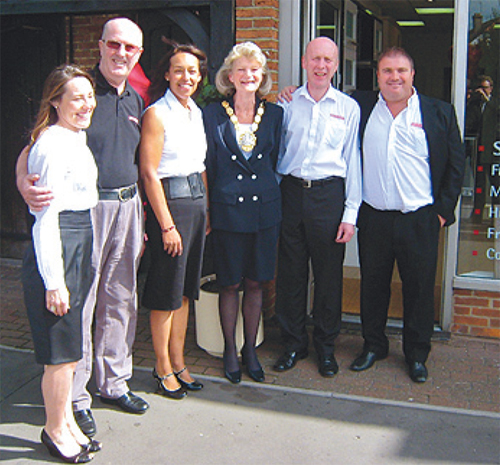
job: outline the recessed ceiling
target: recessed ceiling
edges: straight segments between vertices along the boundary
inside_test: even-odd
[[[391,17],[396,21],[424,21],[426,32],[432,32],[448,30],[451,32],[453,27],[453,14],[423,15],[419,15],[414,8],[454,8],[454,0],[435,0],[431,1],[425,0],[358,0],[358,3],[371,11],[377,16]]]

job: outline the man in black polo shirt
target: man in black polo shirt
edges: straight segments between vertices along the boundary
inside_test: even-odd
[[[101,58],[99,65],[93,71],[96,83],[97,108],[93,116],[91,127],[87,130],[88,144],[94,155],[99,171],[99,202],[92,214],[94,235],[93,264],[95,279],[83,311],[83,357],[76,369],[73,391],[73,404],[76,419],[85,434],[92,437],[97,430],[90,408],[92,398],[86,387],[92,372],[92,349],[91,328],[94,317],[96,323],[94,339],[96,363],[96,380],[101,400],[106,403],[116,405],[129,413],[143,414],[149,406],[145,401],[131,392],[126,384],[132,375],[132,346],[135,336],[137,317],[136,277],[143,240],[143,210],[137,187],[138,171],[135,161],[137,148],[140,140],[140,120],[144,102],[126,80],[142,54],[142,32],[136,24],[125,18],[115,18],[105,24],[99,46]],[[51,201],[51,191],[32,185],[38,179],[36,175],[28,175],[24,159],[27,153],[19,157],[17,169],[19,190],[32,209],[41,209]]]

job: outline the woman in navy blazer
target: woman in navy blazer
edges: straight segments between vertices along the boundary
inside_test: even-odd
[[[242,351],[242,359],[251,378],[259,382],[264,381],[264,373],[256,355],[255,345],[262,303],[262,282],[273,279],[275,270],[276,248],[281,218],[281,205],[280,190],[275,174],[275,168],[279,152],[283,112],[281,108],[260,98],[268,93],[272,85],[271,78],[264,55],[258,46],[249,41],[235,46],[226,58],[216,77],[217,90],[227,98],[219,103],[212,103],[204,109],[204,120],[208,146],[206,164],[210,205],[210,221],[214,250],[214,265],[220,290],[219,297],[219,310],[224,339],[224,365],[225,375],[233,384],[241,381],[241,373],[238,362],[235,335],[236,320],[239,306],[238,292],[242,281],[244,292],[242,308],[245,342]]]

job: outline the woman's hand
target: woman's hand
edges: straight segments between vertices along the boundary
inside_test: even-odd
[[[209,210],[207,210],[206,217],[206,235],[208,236],[210,234],[211,230],[210,218],[210,214]]]
[[[58,289],[46,291],[46,306],[49,311],[57,316],[62,316],[66,314],[70,308],[69,303],[69,293],[66,287]]]
[[[166,232],[162,232],[162,238],[164,246],[164,250],[173,257],[182,255],[183,251],[182,240],[180,235],[176,228],[173,229]]]

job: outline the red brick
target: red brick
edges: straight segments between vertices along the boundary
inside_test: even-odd
[[[265,33],[261,30],[249,29],[247,30],[240,30],[238,33],[238,38],[241,39],[257,39],[266,38]]]
[[[482,307],[478,308],[472,308],[472,315],[479,316],[490,317],[494,318],[496,317],[500,317],[500,310],[485,308]]]
[[[455,304],[462,305],[467,305],[477,307],[481,306],[486,307],[490,306],[489,305],[489,300],[485,298],[467,297],[463,297],[457,296],[455,299]]]
[[[454,295],[464,295],[469,296],[473,295],[473,291],[465,289],[454,289],[453,292]]]
[[[238,8],[236,11],[236,17],[257,18],[274,18],[279,19],[279,10],[270,8],[262,8],[258,9],[252,8]]]
[[[451,331],[454,333],[462,334],[465,335],[469,334],[469,326],[465,325],[463,325],[453,324],[452,327]]]
[[[462,324],[472,326],[479,326],[483,327],[488,326],[488,319],[484,318],[475,317],[469,316],[455,316],[454,322],[457,324]]]
[[[455,306],[453,310],[455,314],[460,315],[470,315],[471,313],[471,309],[470,307],[460,306]]]
[[[279,22],[274,19],[254,19],[253,22],[253,27],[256,28],[277,28],[279,23]]]
[[[248,7],[253,6],[253,0],[236,0],[236,7],[237,9],[241,7]]]
[[[270,7],[279,8],[279,0],[254,0],[254,5],[257,7],[269,6]]]
[[[242,29],[250,29],[252,26],[253,25],[253,21],[250,19],[237,19],[236,22],[236,27],[237,31],[238,31]]]
[[[493,328],[500,328],[500,318],[490,318],[490,327]]]
[[[485,297],[489,298],[496,299],[500,300],[500,293],[496,292],[488,291],[481,291],[477,290],[479,291],[474,291],[475,295],[479,297]]]
[[[470,329],[470,333],[472,336],[491,337],[496,338],[500,338],[500,328],[490,328],[486,327],[482,328],[476,327],[471,327]]]

